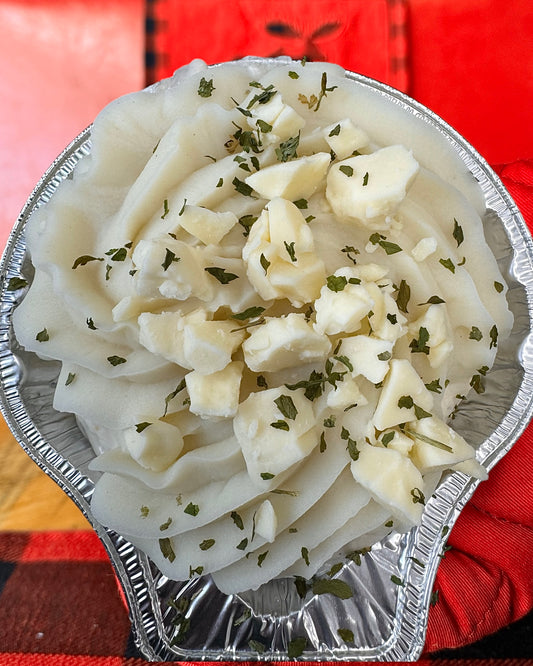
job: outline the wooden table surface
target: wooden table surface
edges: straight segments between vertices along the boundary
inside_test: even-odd
[[[76,505],[38,466],[25,452],[16,441],[4,420],[0,416],[0,530],[7,531],[70,530],[93,529]]]

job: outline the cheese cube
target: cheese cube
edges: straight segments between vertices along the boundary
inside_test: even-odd
[[[386,429],[380,436],[378,441],[382,443],[385,447],[383,443],[384,437],[386,442],[386,448],[394,449],[403,455],[408,456],[413,446],[413,440],[401,431],[394,429]],[[392,434],[392,439],[390,438]]]
[[[374,426],[379,430],[384,430],[402,423],[414,421],[417,419],[414,405],[426,411],[430,411],[433,405],[433,397],[412,365],[406,359],[391,359],[390,364],[390,370],[385,379],[373,418]],[[411,398],[413,402],[413,407],[400,406],[402,398]]]
[[[378,503],[390,510],[393,515],[409,526],[419,524],[423,510],[424,492],[424,482],[420,472],[410,459],[393,449],[373,446],[361,441],[358,445],[359,457],[351,463],[351,471],[355,480],[365,488]]]
[[[238,407],[240,386],[244,364],[239,361],[230,362],[224,369],[210,374],[202,374],[196,371],[191,372],[184,376],[190,400],[190,411],[204,419],[210,419],[227,418],[235,416]]]
[[[238,329],[233,321],[204,321],[187,323],[183,330],[183,354],[187,365],[201,374],[210,374],[223,369],[230,363],[232,355],[244,338],[245,332]]]
[[[326,127],[323,131],[325,139],[330,147],[336,155],[337,159],[342,160],[352,155],[354,151],[358,150],[363,147],[367,146],[369,142],[369,138],[366,132],[360,128],[354,125],[350,119],[344,119],[339,122]]]
[[[348,281],[361,282],[354,270],[349,268],[344,268],[336,271],[333,277],[344,279],[346,283],[342,286],[336,286],[337,291],[332,290],[328,283],[321,288],[320,296],[315,302],[316,322],[315,327],[318,332],[333,335],[340,333],[349,333],[357,331],[360,327],[362,319],[368,315],[374,305],[374,301],[363,284],[353,284]]]
[[[379,217],[390,216],[394,214],[400,202],[404,199],[407,190],[418,172],[419,166],[411,153],[402,146],[396,145],[383,148],[371,154],[352,157],[334,165],[329,171],[327,179],[326,196],[334,212],[339,218],[347,220],[357,220],[364,223]]]
[[[205,244],[218,244],[222,239],[233,227],[237,222],[237,218],[235,214],[231,212],[214,212],[204,207],[189,205],[184,208],[183,212],[178,218],[180,226]]]
[[[156,471],[161,471],[169,467],[179,456],[183,448],[183,437],[178,427],[158,420],[150,424],[140,423],[124,431],[123,436],[126,449],[130,454],[142,467]]]
[[[209,300],[213,294],[213,288],[204,269],[202,258],[199,250],[184,243],[167,236],[161,238],[138,241],[132,255],[132,261],[136,270],[133,278],[135,291],[140,295],[151,298],[163,297],[170,299],[185,300],[192,297],[196,297],[202,300]]]
[[[417,262],[422,262],[429,256],[435,252],[437,248],[437,240],[433,237],[422,238],[411,250],[411,254]]]
[[[292,392],[284,387],[279,387],[250,394],[247,399],[240,403],[237,414],[234,419],[234,431],[241,447],[250,477],[259,483],[288,469],[307,456],[315,448],[319,439],[315,430],[315,418],[311,402],[305,398],[303,388]],[[289,397],[295,408],[295,412],[280,409],[274,400],[286,401]]]
[[[362,393],[356,380],[346,375],[342,381],[336,383],[336,387],[331,388],[327,396],[326,402],[327,406],[333,409],[343,410],[348,407],[355,405],[359,406],[367,404],[368,400]]]
[[[431,368],[439,368],[449,356],[453,350],[453,338],[445,303],[440,304],[431,304],[423,315],[418,319],[409,325],[409,330],[411,334],[418,338],[420,334],[420,328],[424,328],[429,333],[429,338],[426,344],[429,350],[427,355]]]
[[[250,337],[245,340],[242,346],[246,364],[252,371],[257,372],[265,370],[272,372],[314,361],[323,360],[331,350],[331,343],[327,337],[316,332],[310,323],[305,320],[305,315],[298,313],[292,313],[279,318],[268,318],[264,324],[251,330]]]
[[[245,182],[250,186],[263,198],[272,199],[279,197],[292,201],[303,198],[307,199],[314,194],[323,181],[330,163],[330,155],[326,153],[317,153],[317,154],[267,166],[245,178]]]
[[[205,310],[198,309],[184,315],[180,312],[163,312],[158,314],[147,312],[142,313],[138,319],[140,344],[153,353],[160,355],[164,358],[185,368],[192,369],[184,354],[184,338],[183,331],[186,324],[205,322],[207,316]]]
[[[475,459],[475,450],[456,432],[440,419],[433,416],[409,424],[407,433],[414,433],[410,436],[415,440],[411,452],[411,459],[423,474],[429,471],[443,470],[450,469],[458,463],[469,460]],[[424,441],[423,437],[432,441]]]
[[[389,370],[389,364],[392,354],[393,342],[363,335],[359,335],[352,337],[343,338],[341,353],[347,356],[353,366],[353,376],[362,375],[374,384],[381,382]]]
[[[273,542],[276,536],[278,524],[278,521],[276,513],[272,504],[269,500],[264,500],[255,513],[255,531],[257,535],[263,538],[269,543]]]

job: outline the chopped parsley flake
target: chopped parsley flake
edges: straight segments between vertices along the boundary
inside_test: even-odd
[[[490,349],[497,346],[498,338],[498,330],[496,326],[497,325],[493,325],[489,332],[489,334],[491,341],[489,346],[489,350]]]
[[[149,513],[149,507],[144,505],[140,508],[141,517],[144,518],[148,517]]]
[[[113,366],[117,366],[119,365],[127,362],[126,358],[115,355],[114,355],[107,357],[107,361]]]
[[[275,476],[276,475],[269,472],[262,472],[260,475],[263,480],[270,480],[274,478]]]
[[[307,209],[308,207],[308,202],[306,199],[302,198],[295,201],[293,201],[293,203],[297,208],[302,209]]]
[[[401,280],[398,290],[396,300],[397,305],[399,310],[405,313],[408,313],[407,307],[411,294],[409,285],[407,284],[405,280]]]
[[[410,492],[412,499],[413,503],[419,503],[425,505],[425,497],[422,491],[418,488],[413,488]]]
[[[189,502],[189,504],[185,507],[184,512],[185,513],[192,516],[197,516],[199,512],[199,507],[198,505],[191,502]]]
[[[159,531],[164,531],[167,529],[168,529],[172,522],[172,518],[170,516],[165,522],[161,524],[159,528],[161,530]]]
[[[269,552],[268,550],[259,554],[257,560],[257,566],[260,567],[261,567],[265,559]]]
[[[164,211],[162,215],[161,214],[161,219],[165,219],[169,212],[168,199],[165,198],[163,204],[163,209]]]
[[[244,524],[242,518],[236,511],[232,511],[230,515],[230,516],[234,523],[240,530],[244,530]]]
[[[265,272],[266,275],[267,273],[267,271],[271,263],[269,260],[267,260],[263,253],[260,256],[260,263]]]
[[[436,295],[432,295],[425,303],[420,303],[419,305],[421,306],[431,304],[440,304],[445,303],[445,300]]]
[[[428,390],[437,393],[441,393],[442,391],[442,386],[440,385],[440,381],[439,379],[435,379],[430,382],[426,384],[425,385]]]
[[[338,634],[343,641],[347,643],[353,643],[355,639],[353,631],[349,629],[345,628],[338,628],[337,631]]]
[[[283,394],[274,400],[274,402],[278,408],[282,415],[291,420],[295,419],[298,413],[297,409],[291,397]]]
[[[469,334],[469,339],[480,341],[483,337],[483,335],[481,331],[478,327],[474,326],[473,325]]]
[[[135,427],[137,433],[141,433],[148,427],[153,424],[150,422],[143,422],[136,424]]]
[[[348,177],[352,177],[354,172],[353,167],[352,167],[348,165],[341,165],[338,169]]]
[[[340,124],[338,124],[329,132],[328,136],[330,137],[337,136],[340,134],[341,128]]]
[[[92,318],[87,318],[86,321],[86,323],[89,329],[92,330],[97,330],[97,328],[94,324],[94,322]]]
[[[289,431],[289,426],[286,421],[282,420],[277,420],[277,421],[270,423],[270,426],[276,429],[284,430],[285,431]]]
[[[49,340],[49,335],[46,327],[39,332],[36,335],[35,339],[40,342],[45,342]]]
[[[89,255],[83,255],[75,259],[71,269],[75,269],[79,266],[83,266],[90,262],[95,261],[103,261],[105,260],[101,257],[96,257]]]
[[[67,378],[65,382],[65,386],[69,386],[74,380],[76,376],[76,373],[68,373],[68,374]]]
[[[485,388],[482,376],[478,374],[474,374],[476,375],[473,375],[470,382],[470,386],[474,389],[476,393],[481,394],[485,392]]]
[[[28,282],[24,279],[20,277],[13,277],[9,279],[6,287],[6,291],[16,291],[23,288],[27,286]]]
[[[210,97],[215,89],[213,83],[213,79],[207,80],[202,76],[198,89],[198,95],[204,98]]]
[[[278,161],[283,163],[297,157],[297,149],[299,145],[300,135],[299,133],[296,137],[291,137],[284,142],[280,143],[279,147],[275,149],[276,154]]]
[[[338,579],[318,579],[312,582],[312,591],[314,595],[331,594],[341,599],[350,599],[353,595],[353,589],[345,582]]]
[[[222,284],[227,284],[233,280],[237,279],[239,276],[232,273],[226,272],[226,269],[218,267],[206,267],[204,270],[214,277]]]
[[[413,339],[409,345],[412,353],[420,353],[429,354],[430,349],[427,345],[430,336],[428,330],[424,327],[419,327],[419,335],[418,339]]]
[[[389,443],[393,440],[395,436],[395,432],[390,430],[387,434],[386,432],[382,437],[381,441],[383,445],[383,446],[387,447]]]
[[[215,543],[215,539],[209,538],[211,539],[206,539],[202,541],[199,545],[199,548],[204,551],[205,551],[211,548]]]
[[[360,254],[359,250],[352,246],[346,246],[341,249],[341,252],[345,253],[348,259],[350,259],[355,266],[357,262],[354,256]]]
[[[309,566],[310,565],[309,554],[308,548],[304,546],[304,547],[301,548],[301,556],[307,566]]]
[[[243,312],[231,315],[231,318],[240,321],[249,320],[247,319],[258,317],[264,312],[265,308],[260,306],[252,306],[243,311]]]
[[[462,227],[461,227],[458,222],[454,217],[454,223],[453,236],[457,243],[458,248],[463,242],[464,240],[464,235]]]
[[[161,552],[164,558],[169,560],[170,562],[174,561],[176,556],[172,546],[172,544],[169,538],[159,538],[159,544]]]
[[[363,177],[362,186],[367,186],[368,184],[369,173],[367,172],[366,172]]]
[[[455,266],[451,259],[450,258],[444,259],[442,258],[438,260],[440,264],[453,273],[455,273]]]
[[[297,260],[295,252],[295,241],[288,243],[284,240],[284,245],[287,252],[292,262],[296,262]]]
[[[237,192],[245,196],[252,196],[253,188],[243,181],[234,176],[232,183],[234,187]]]
[[[180,258],[176,256],[174,252],[167,248],[165,248],[166,251],[164,260],[162,264],[160,265],[162,266],[164,271],[165,271],[171,266],[173,262],[179,262]]]
[[[390,580],[395,584],[399,586],[404,586],[405,584],[403,580],[397,576],[393,574],[392,576],[391,574]]]
[[[505,286],[501,283],[497,281],[494,281],[494,287],[497,292],[500,293],[503,291],[504,287]]]

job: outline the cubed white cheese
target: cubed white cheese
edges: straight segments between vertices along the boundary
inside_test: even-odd
[[[388,448],[394,449],[405,456],[409,455],[413,445],[413,439],[412,439],[399,430],[393,429],[386,429],[380,436],[378,441]]]
[[[475,450],[456,432],[440,419],[436,417],[430,417],[409,424],[407,434],[411,433],[414,441],[410,457],[422,473],[432,471],[449,469],[458,463],[475,458]]]
[[[332,387],[328,392],[326,402],[327,406],[333,409],[343,410],[354,405],[360,406],[368,403],[367,399],[363,394],[356,380],[346,375],[342,381],[336,382],[336,387]]]
[[[245,182],[251,187],[262,197],[266,199],[273,199],[278,196],[291,201],[303,198],[307,199],[312,196],[324,180],[330,163],[330,155],[326,152],[282,162],[265,167],[245,178]]]
[[[232,355],[244,338],[245,332],[241,330],[232,321],[205,321],[187,323],[183,330],[183,354],[187,365],[201,374],[210,374],[223,369],[230,363]]]
[[[255,533],[270,543],[274,541],[277,532],[278,522],[277,516],[274,508],[270,500],[263,501],[255,513]]]
[[[373,418],[374,426],[380,431],[407,422],[413,421],[417,419],[414,405],[428,412],[433,408],[433,397],[418,374],[409,361],[402,359],[391,359],[390,364],[390,370],[384,381],[383,386]],[[414,406],[408,407],[410,397]],[[400,399],[407,398],[407,400]]]
[[[250,477],[259,483],[272,475],[276,475],[288,469],[308,455],[318,443],[318,437],[315,430],[315,419],[311,402],[305,398],[303,388],[293,391],[280,387],[250,394],[247,399],[240,403],[237,414],[234,419],[234,431],[241,447]],[[288,398],[292,401],[295,411],[283,407]],[[282,409],[276,404],[276,400],[282,405]]]
[[[429,256],[435,252],[437,248],[437,240],[433,237],[422,238],[411,250],[411,254],[417,262],[422,262]]]
[[[161,471],[169,467],[179,456],[183,448],[183,437],[178,427],[158,420],[151,423],[142,422],[124,431],[124,440],[125,446],[131,457],[143,467],[156,471]]]
[[[398,205],[404,198],[408,188],[418,172],[419,165],[410,152],[400,145],[382,148],[371,154],[354,156],[334,165],[329,171],[327,179],[326,196],[334,212],[339,218],[347,220],[357,220],[363,223],[394,214]]]
[[[135,290],[142,296],[156,298],[163,296],[169,299],[185,300],[192,297],[196,297],[202,300],[209,300],[213,294],[213,286],[209,281],[199,249],[167,236],[150,240],[142,240],[137,243],[132,255],[132,261],[136,271],[133,278]]]
[[[360,327],[362,319],[368,315],[374,305],[374,301],[363,284],[359,284],[360,280],[355,270],[347,268],[337,270],[333,276],[334,280],[328,278],[328,282],[321,288],[320,296],[315,302],[316,322],[315,327],[318,332],[333,335],[344,332],[349,333],[357,331]]]
[[[420,329],[423,328],[429,335],[426,345],[429,351],[427,355],[431,368],[439,368],[450,355],[453,350],[453,338],[446,305],[443,302],[438,304],[431,304],[423,315],[418,319],[409,325],[409,331],[417,341],[420,337]]]
[[[331,349],[331,344],[328,337],[320,334],[315,331],[310,323],[306,321],[304,314],[296,313],[291,313],[279,318],[268,318],[264,324],[251,330],[250,337],[245,340],[242,346],[246,364],[252,371],[257,372],[265,370],[272,372],[314,361],[324,360]]]
[[[207,318],[206,312],[201,308],[184,315],[180,312],[167,312],[157,313],[143,312],[138,319],[140,344],[153,353],[158,354],[170,361],[188,369],[192,368],[184,355],[184,336],[183,331],[186,324],[205,322]]]
[[[204,243],[205,245],[212,244],[218,244],[222,239],[233,227],[237,222],[237,218],[235,214],[231,212],[215,212],[203,207],[197,206],[189,205],[184,208],[183,212],[178,219],[181,227]]]
[[[294,307],[300,307],[304,304],[313,301],[318,295],[325,278],[325,268],[322,260],[315,254],[313,236],[299,209],[291,202],[277,197],[269,203],[253,226],[242,252],[243,259],[247,262],[247,276],[259,295],[266,300],[288,298]]]
[[[229,363],[223,370],[209,374],[202,374],[196,371],[191,372],[184,376],[190,400],[190,411],[200,417],[208,419],[229,418],[235,416],[238,407],[240,386],[244,364],[240,360]]]
[[[342,160],[352,155],[354,151],[358,150],[368,145],[369,141],[369,137],[365,131],[353,124],[351,120],[347,118],[340,121],[325,128],[323,131],[325,139],[330,147],[336,155],[337,159]]]
[[[375,500],[389,509],[392,515],[411,526],[419,523],[423,509],[424,493],[424,482],[420,472],[410,459],[393,449],[374,446],[362,442],[358,445],[359,457],[351,463],[351,471],[356,481],[366,488]]]
[[[341,353],[347,356],[353,366],[353,376],[362,375],[374,384],[381,382],[389,370],[389,364],[392,357],[393,342],[364,335],[358,335],[351,337],[343,338]]]

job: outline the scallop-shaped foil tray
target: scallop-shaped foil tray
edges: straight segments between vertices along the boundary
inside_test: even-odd
[[[18,346],[10,322],[14,308],[24,296],[24,287],[17,289],[13,278],[32,279],[32,266],[25,249],[24,226],[34,210],[54,197],[54,192],[91,150],[89,127],[58,157],[36,187],[23,210],[9,240],[1,265],[0,359],[1,405],[6,421],[25,451],[76,503],[91,522],[105,546],[126,595],[138,648],[148,660],[279,660],[298,657],[308,660],[415,661],[423,649],[432,588],[446,533],[474,491],[477,482],[459,472],[446,476],[426,505],[421,526],[406,535],[393,534],[372,548],[371,552],[344,565],[337,575],[354,589],[352,598],[345,600],[329,595],[299,597],[292,580],[276,580],[251,593],[231,597],[221,594],[207,576],[182,583],[166,579],[144,555],[123,538],[92,519],[90,501],[97,475],[87,469],[93,453],[72,415],[57,413],[51,405],[60,365],[42,360]],[[490,469],[507,452],[528,423],[533,410],[533,343],[531,332],[533,286],[533,243],[518,210],[495,174],[471,146],[437,116],[404,95],[380,83],[349,73],[348,77],[405,110],[444,136],[482,188],[486,206],[484,219],[486,237],[509,284],[508,301],[516,319],[511,337],[500,347],[493,370],[488,374],[485,394],[467,399],[457,414],[454,427],[478,449],[478,459]],[[353,642],[349,633],[338,632],[339,627],[353,632]]]

